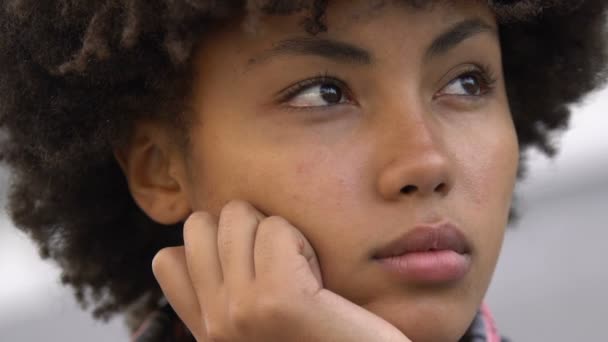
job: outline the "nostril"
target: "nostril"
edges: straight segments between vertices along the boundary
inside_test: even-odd
[[[446,184],[444,183],[439,184],[435,189],[435,192],[443,193],[444,192],[446,188]]]
[[[417,186],[413,185],[407,185],[402,188],[400,192],[407,195],[412,194],[418,191],[419,190]],[[447,187],[446,183],[441,183],[434,188],[434,192],[440,193],[444,193],[445,190],[446,192]]]
[[[401,193],[406,194],[410,194],[416,191],[417,191],[417,187],[413,185],[407,185],[401,189]]]

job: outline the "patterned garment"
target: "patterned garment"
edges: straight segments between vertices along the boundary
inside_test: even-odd
[[[505,339],[501,338],[497,330],[495,322],[491,313],[487,305],[484,302],[474,319],[471,325],[465,334],[461,339],[460,342],[509,342]]]
[[[169,304],[164,304],[160,309],[150,314],[138,330],[131,336],[131,342],[196,342],[194,338],[172,309]],[[507,340],[501,338],[498,333],[492,316],[487,306],[483,304],[468,330],[459,342],[507,342]]]

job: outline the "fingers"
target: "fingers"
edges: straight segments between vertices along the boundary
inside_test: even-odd
[[[231,201],[222,209],[219,220],[218,239],[218,250],[224,278],[224,282],[228,287],[228,292],[238,291],[240,287],[246,286],[255,279],[254,256],[254,245],[257,228],[262,215],[253,206],[246,202],[240,201]]]
[[[184,224],[184,241],[187,270],[197,294],[200,305],[204,307],[209,304],[210,305],[214,295],[218,294],[221,288],[223,281],[223,276],[222,267],[218,258],[217,233],[217,225],[214,219],[210,214],[203,212],[196,212],[191,215]]]
[[[261,318],[270,311],[274,315],[273,301],[255,301],[260,298],[280,299],[276,303],[292,300],[294,293],[316,293],[322,287],[320,273],[316,256],[312,247],[302,233],[283,218],[277,216],[268,218],[247,202],[231,201],[222,208],[218,222],[208,212],[193,213],[184,224],[184,246],[163,249],[154,257],[153,270],[166,297],[182,320],[199,340],[214,336],[231,340],[236,336],[248,336],[250,330],[268,323]],[[265,324],[260,324],[260,318]]]
[[[264,215],[246,202],[238,201],[232,201],[222,208],[218,224],[213,217],[205,212],[198,212],[191,215],[184,225],[184,237],[186,266],[199,306],[199,312],[204,313],[196,318],[193,323],[185,321],[186,325],[193,324],[201,331],[205,328],[205,333],[209,333],[206,328],[212,329],[214,334],[220,336],[229,336],[232,329],[229,317],[230,301],[238,301],[244,299],[243,295],[249,293],[255,277],[255,272],[253,259],[254,243],[259,220],[263,219]],[[190,307],[183,310],[194,310]]]
[[[264,219],[260,222],[255,240],[254,261],[257,274],[262,274],[269,281],[274,283],[269,286],[279,286],[278,282],[283,282],[287,279],[283,277],[288,274],[300,281],[306,282],[303,286],[310,289],[314,289],[318,288],[321,278],[319,272],[314,270],[311,265],[316,265],[318,270],[318,265],[314,251],[302,233],[283,218],[275,216]]]
[[[200,306],[194,289],[192,286],[187,267],[184,246],[165,248],[159,251],[155,256],[152,262],[152,266],[153,272],[166,298],[174,310],[180,318],[188,327],[195,336],[204,336],[204,329]]]

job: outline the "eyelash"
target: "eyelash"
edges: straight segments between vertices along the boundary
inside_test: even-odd
[[[289,87],[281,92],[279,100],[280,103],[284,103],[289,101],[304,91],[310,88],[315,86],[327,84],[335,86],[340,88],[344,93],[344,95],[348,97],[351,93],[348,88],[345,82],[340,80],[337,76],[334,76],[326,72],[318,75],[298,82]]]
[[[327,84],[338,87],[343,91],[345,96],[350,97],[351,93],[345,82],[327,72],[315,76],[298,82],[289,87],[281,92],[279,96],[279,103],[285,103],[291,100],[304,91],[312,87]],[[489,94],[493,91],[498,80],[492,69],[489,65],[481,64],[471,65],[457,76],[449,81],[442,89],[442,90],[456,80],[468,76],[473,76],[480,83],[480,87],[483,89],[481,95],[454,95],[464,97],[481,97]]]
[[[490,94],[495,89],[498,79],[496,75],[493,71],[492,67],[486,64],[474,64],[467,66],[467,68],[454,78],[449,81],[442,89],[442,90],[456,80],[464,77],[471,76],[475,77],[480,83],[480,87],[482,88],[482,93],[479,95],[456,95],[463,97],[476,97],[478,98]]]

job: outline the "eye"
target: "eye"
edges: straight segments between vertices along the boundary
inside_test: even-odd
[[[476,69],[471,71],[467,71],[451,81],[439,92],[438,96],[448,95],[452,96],[475,97],[483,96],[492,90],[495,80],[490,73],[483,70]]]
[[[483,89],[480,81],[475,77],[471,75],[464,75],[454,80],[446,86],[443,91],[444,94],[454,95],[477,96],[481,95]]]
[[[352,102],[347,95],[346,87],[343,82],[333,78],[322,76],[324,77],[301,81],[284,91],[281,102],[291,107],[304,108],[327,107]]]

